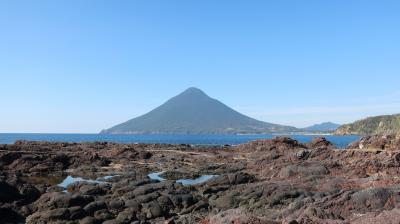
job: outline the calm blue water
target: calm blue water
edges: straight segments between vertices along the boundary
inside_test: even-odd
[[[69,185],[79,182],[84,182],[97,184],[106,183],[107,180],[112,178],[116,175],[112,176],[107,176],[95,179],[87,179],[80,177],[67,176],[62,182],[57,185],[58,186],[66,189]],[[185,186],[200,184],[205,182],[213,178],[219,176],[217,175],[203,175],[195,179],[182,179],[176,180],[176,183],[180,183]],[[153,180],[163,181],[167,179],[165,179],[159,176],[165,172],[155,172],[157,173],[152,173],[148,174],[148,177]]]
[[[176,180],[176,183],[180,183],[185,186],[195,185],[203,183],[213,178],[219,176],[217,175],[203,175],[195,179],[180,179]],[[167,179],[161,178],[163,177],[159,176],[165,172],[154,172],[156,173],[152,173],[148,174],[148,177],[153,180],[163,181]]]
[[[99,178],[95,179],[97,180],[87,179],[80,177],[67,176],[62,182],[57,185],[58,186],[63,188],[67,188],[69,185],[78,182],[84,182],[100,184],[101,183],[106,183],[106,179],[107,180],[111,178],[115,176],[107,176]]]
[[[180,179],[175,182],[180,183],[185,186],[195,185],[203,183],[213,178],[219,176],[217,175],[203,175],[195,179]]]
[[[0,133],[0,144],[9,144],[13,143],[17,140],[42,141],[82,142],[105,141],[120,143],[159,143],[182,144],[205,145],[225,145],[223,144],[235,145],[248,142],[252,140],[261,139],[269,139],[275,137],[274,135],[121,135],[99,134],[32,134]],[[357,136],[329,136],[324,136],[338,147],[342,148],[346,146],[350,143],[360,138]],[[318,136],[303,135],[291,135],[289,136],[301,142],[307,142]]]

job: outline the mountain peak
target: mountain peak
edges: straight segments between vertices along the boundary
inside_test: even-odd
[[[200,92],[204,93],[202,90],[196,87],[191,87],[187,88],[184,92]]]
[[[244,133],[260,133],[287,132],[298,130],[293,127],[283,126],[259,121],[244,115],[230,108],[221,102],[210,97],[201,90],[195,87],[191,87],[166,102],[148,113],[103,131],[102,133],[130,133],[141,134],[145,133],[160,134],[199,134]]]
[[[196,96],[194,95],[201,96],[199,95],[206,96],[208,95],[200,89],[195,87],[191,87],[187,89],[180,94],[178,95],[192,95]]]

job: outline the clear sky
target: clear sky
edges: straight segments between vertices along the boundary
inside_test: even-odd
[[[400,112],[400,1],[339,0],[335,1],[314,0],[241,1],[224,0],[174,1],[121,1],[82,0],[62,1],[30,1],[6,0],[0,2],[0,132],[69,132],[92,133],[145,113],[171,97],[191,86],[199,87],[208,94],[241,112],[260,120],[301,127],[320,122],[328,121],[346,123],[367,116]]]

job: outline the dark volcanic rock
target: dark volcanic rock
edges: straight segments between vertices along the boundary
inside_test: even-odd
[[[392,205],[388,204],[388,200],[392,197],[396,197],[396,202],[399,198],[399,197],[389,190],[384,188],[377,188],[373,189],[367,189],[359,191],[352,195],[352,200],[354,203],[354,207],[358,210],[363,210],[367,211],[376,210],[382,210],[387,206],[391,206],[393,209],[393,203]]]
[[[313,164],[313,165],[308,166],[306,167],[298,165],[290,165],[285,167],[281,169],[280,173],[279,173],[281,178],[289,178],[294,176],[296,177],[301,176],[320,175],[324,175],[329,173],[328,169],[325,166]]]
[[[311,149],[333,149],[335,146],[330,142],[323,137],[317,137],[319,138],[314,138],[311,142],[307,143],[306,146]]]
[[[302,148],[307,148],[305,145],[300,143],[296,140],[292,139],[288,137],[276,137],[272,139],[262,140],[258,140],[254,141],[244,144],[238,146],[237,149],[241,151],[255,151],[253,150],[260,151],[283,150],[297,149]]]
[[[389,135],[378,135],[362,137],[360,140],[352,143],[346,148],[350,149],[373,149],[378,150],[376,149],[383,150],[400,150],[400,136],[398,135],[393,134]]]
[[[21,198],[21,196],[17,188],[13,186],[12,186],[6,182],[2,181],[0,181],[0,202],[6,202],[15,201]]]
[[[32,202],[39,198],[41,194],[41,193],[37,188],[30,184],[22,184],[18,186],[19,193],[23,199],[29,202]]]
[[[0,223],[111,223],[244,223],[389,223],[398,221],[400,202],[399,194],[400,190],[400,152],[398,148],[397,137],[391,136],[374,136],[361,139],[347,150],[335,149],[325,138],[316,138],[311,142],[303,144],[286,137],[255,141],[234,147],[224,146],[198,146],[159,144],[119,144],[102,142],[92,143],[59,143],[19,141],[11,145],[3,145],[0,154]],[[67,175],[78,176],[93,180],[100,178],[95,182],[81,182],[70,184],[67,193],[57,186]],[[213,174],[217,176],[201,184],[190,186],[184,186],[174,180],[184,178],[195,178],[205,174]],[[147,174],[164,170],[164,181],[150,180]],[[101,178],[106,176],[114,176],[111,178]]]
[[[250,183],[254,181],[255,179],[256,178],[252,175],[245,173],[234,173],[232,174],[227,174],[216,177],[205,183],[206,186],[211,186],[230,185],[235,185],[239,184]]]
[[[41,196],[33,205],[34,210],[41,211],[52,209],[61,208],[67,208],[77,206],[84,206],[94,200],[93,197],[89,196],[81,195],[77,194],[73,194],[58,192],[52,192],[50,193],[46,193],[42,195]]]
[[[0,155],[0,165],[1,167],[6,166],[10,164],[22,156],[22,153],[18,152],[8,152],[10,153],[6,153],[2,155]]]
[[[0,206],[0,223],[23,223],[25,219],[22,215],[17,212],[10,207],[6,206]]]
[[[144,159],[150,159],[152,157],[152,153],[151,153],[147,151],[142,151],[140,152],[139,153],[139,158]]]
[[[298,159],[307,159],[310,154],[310,150],[301,150],[295,153],[295,157]]]

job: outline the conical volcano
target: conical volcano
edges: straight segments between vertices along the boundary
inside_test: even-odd
[[[210,97],[201,90],[193,87],[186,90],[180,94],[172,98],[160,106],[151,111],[146,114],[117,125],[109,129],[103,131],[100,133],[117,134],[237,134],[260,133],[279,133],[297,131],[294,127],[285,126],[259,121],[244,115],[234,110],[217,100]]]

